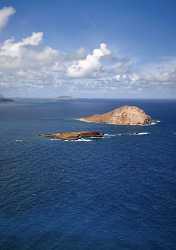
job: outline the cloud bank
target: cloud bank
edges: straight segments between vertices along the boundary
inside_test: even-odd
[[[159,61],[154,63],[139,65],[133,58],[121,57],[113,52],[106,43],[102,43],[90,52],[86,52],[86,48],[81,48],[71,53],[66,53],[50,47],[50,46],[43,44],[44,32],[34,32],[26,37],[21,38],[18,42],[13,38],[8,39],[0,44],[0,90],[7,89],[35,88],[54,87],[76,91],[81,89],[87,91],[100,91],[117,93],[124,92],[132,93],[143,90],[155,87],[163,88],[167,87],[171,89],[176,88],[176,57],[170,58],[163,58]],[[14,7],[6,7],[0,10],[0,29],[4,28],[8,21],[9,17],[15,13]]]

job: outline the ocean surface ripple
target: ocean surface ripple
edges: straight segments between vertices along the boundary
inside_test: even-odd
[[[152,250],[163,249],[174,250],[176,245],[176,222],[175,218],[176,204],[176,156],[175,151],[176,145],[175,128],[176,120],[176,101],[110,100],[90,100],[82,99],[78,100],[53,102],[49,101],[31,101],[20,100],[13,104],[0,106],[0,215],[0,250],[7,250],[107,250]],[[102,113],[124,104],[138,105],[155,119],[162,121],[154,126],[141,127],[117,126],[102,124],[84,123],[75,119],[92,113]],[[96,130],[105,133],[105,137],[100,140],[80,140],[76,142],[54,141],[39,137],[38,134],[65,130]]]

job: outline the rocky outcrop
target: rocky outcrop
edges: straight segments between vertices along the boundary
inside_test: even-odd
[[[141,109],[139,107],[133,106],[122,106],[111,111],[103,114],[98,114],[80,118],[81,121],[90,122],[101,123],[105,123],[117,125],[144,125],[151,124],[152,120],[152,118],[148,115]]]
[[[40,136],[42,136],[54,139],[67,140],[74,140],[90,138],[101,138],[103,137],[103,133],[102,133],[95,131],[69,131],[71,132],[67,131],[69,132],[60,132],[48,134],[40,134]]]

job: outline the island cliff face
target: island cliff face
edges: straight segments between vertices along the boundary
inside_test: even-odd
[[[81,121],[90,122],[101,123],[105,123],[117,125],[144,125],[151,124],[152,120],[152,118],[148,115],[141,109],[139,107],[133,106],[122,106],[111,111],[103,114],[98,114],[80,118]]]

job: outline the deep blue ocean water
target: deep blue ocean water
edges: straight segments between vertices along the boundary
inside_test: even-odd
[[[176,249],[176,101],[146,100],[91,100],[82,99],[69,101],[33,100],[19,100],[12,104],[0,104],[0,250],[116,250],[139,250]],[[154,118],[161,121],[157,125],[140,127],[118,126],[80,122],[74,118],[95,113],[102,113],[125,104],[136,105],[142,108]],[[87,142],[76,142],[54,141],[38,136],[39,133],[72,130],[97,130],[113,136]],[[136,132],[148,132],[148,135],[135,135]]]

